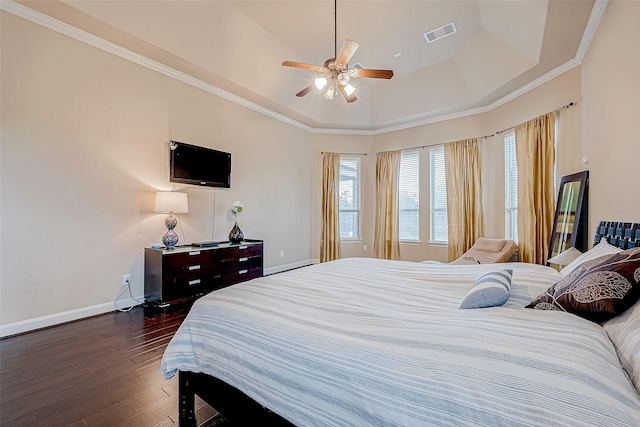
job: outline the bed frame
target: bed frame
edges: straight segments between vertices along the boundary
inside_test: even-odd
[[[216,378],[205,374],[179,371],[179,418],[180,426],[197,427],[195,412],[195,394],[216,410],[230,425],[247,426],[263,426],[290,427],[294,425],[261,405],[239,390]]]
[[[294,426],[290,422],[261,405],[237,389],[218,379],[205,374],[179,371],[179,420],[181,426],[196,426],[195,411],[195,394],[218,411],[221,416],[232,425],[247,425]],[[598,226],[594,238],[593,245],[598,244],[603,237],[611,244],[624,249],[640,247],[640,223],[601,221]]]

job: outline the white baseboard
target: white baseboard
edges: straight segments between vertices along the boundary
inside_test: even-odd
[[[314,263],[314,260],[309,259],[307,260],[299,261],[294,263],[277,266],[264,269],[264,274],[265,276],[282,272],[310,265]]]
[[[120,299],[116,303],[110,302],[53,314],[25,320],[4,325],[0,325],[0,337],[4,337],[19,334],[68,322],[121,309],[126,309],[132,306],[140,305],[140,302],[130,298]],[[138,298],[142,300],[143,296]]]
[[[106,313],[121,309],[126,309],[132,306],[140,305],[140,302],[130,298],[122,298],[115,301],[53,314],[25,320],[4,325],[0,325],[0,338],[48,327],[67,322],[73,321],[92,316]],[[264,270],[264,275],[269,275],[306,266],[319,261],[310,259],[268,268]],[[143,300],[143,297],[138,297],[139,300]]]

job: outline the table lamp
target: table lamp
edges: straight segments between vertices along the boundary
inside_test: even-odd
[[[167,213],[169,214],[165,220],[165,225],[167,228],[167,232],[163,235],[162,240],[167,249],[173,249],[177,244],[179,239],[177,234],[173,231],[177,224],[177,220],[173,215],[173,213],[188,213],[188,202],[187,193],[175,192],[156,192],[155,204],[154,211],[160,213]]]
[[[573,247],[569,247],[569,248],[553,257],[547,260],[548,263],[558,264],[560,266],[565,266],[569,264],[579,257],[583,253]]]

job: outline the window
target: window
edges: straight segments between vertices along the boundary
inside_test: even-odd
[[[340,164],[339,193],[339,207],[340,239],[360,239],[360,190],[359,186],[360,180],[360,158],[350,157],[340,157]]]
[[[444,148],[441,147],[430,150],[430,223],[430,242],[448,243],[447,205],[446,182],[445,168]]]
[[[505,238],[518,242],[518,223],[517,225],[518,199],[517,188],[518,186],[515,135],[513,132],[506,135],[504,139],[505,155]]]
[[[401,152],[399,176],[399,237],[401,241],[419,241],[419,151]]]

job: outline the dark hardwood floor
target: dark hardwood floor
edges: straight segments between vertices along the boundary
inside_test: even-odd
[[[160,364],[163,351],[185,316],[185,311],[154,318],[145,318],[142,307],[137,307],[128,312],[114,312],[0,340],[0,422],[3,427],[36,426],[163,426],[178,424],[178,389],[177,376],[166,381],[160,373]],[[197,401],[198,425],[214,425],[220,422],[215,411],[202,402]]]

